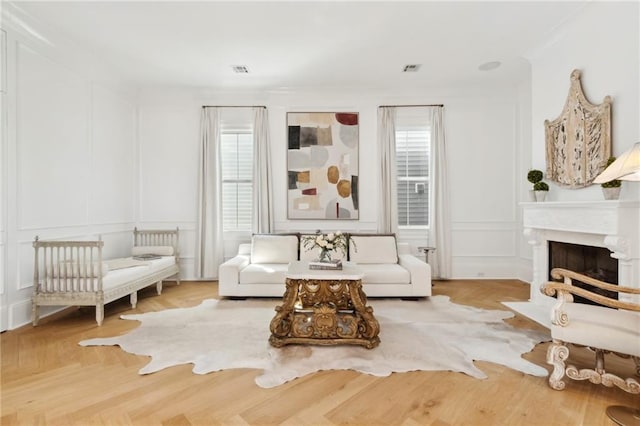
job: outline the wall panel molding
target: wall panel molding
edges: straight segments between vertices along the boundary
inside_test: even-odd
[[[16,41],[16,100],[17,206],[17,230],[64,224],[87,224],[87,209],[89,113],[89,82],[68,68],[24,44]]]

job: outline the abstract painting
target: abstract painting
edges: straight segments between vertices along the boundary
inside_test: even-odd
[[[359,219],[358,180],[359,117],[357,112],[312,112],[308,113],[288,112],[287,117],[288,143],[287,165],[288,181],[288,219]]]

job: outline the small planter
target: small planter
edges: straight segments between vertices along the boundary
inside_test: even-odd
[[[546,197],[548,191],[534,191],[535,196],[535,200],[538,202],[542,202],[545,201]]]
[[[603,187],[602,189],[605,200],[616,200],[619,198],[621,187],[609,187],[607,188]]]

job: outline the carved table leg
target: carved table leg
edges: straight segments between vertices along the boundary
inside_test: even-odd
[[[377,346],[381,342],[378,336],[380,329],[379,324],[373,314],[373,308],[369,306],[366,306],[366,297],[362,291],[362,285],[360,280],[352,283],[349,288],[351,300],[355,310],[362,319],[362,323],[364,329],[361,334],[362,337],[368,339],[369,343],[366,347],[370,349]]]
[[[294,305],[298,296],[298,284],[293,280],[287,279],[285,293],[283,296],[283,304],[275,307],[276,313],[270,324],[271,335],[269,341],[272,346],[277,347],[281,347],[286,344],[284,340],[291,331],[293,318]]]

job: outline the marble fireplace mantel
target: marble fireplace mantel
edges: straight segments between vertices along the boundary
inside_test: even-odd
[[[555,300],[540,293],[540,286],[548,280],[549,266],[549,241],[553,241],[607,248],[611,251],[611,256],[618,260],[618,283],[630,287],[640,287],[640,201],[630,200],[607,200],[609,201],[549,202],[527,202],[519,204],[523,209],[523,222],[524,234],[533,249],[533,257],[532,261],[533,275],[530,285],[530,300],[521,304],[515,303],[509,306],[544,325],[550,326],[550,312]],[[629,296],[620,300],[634,301]]]

